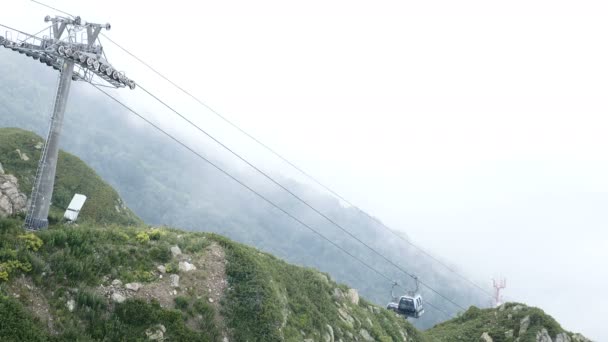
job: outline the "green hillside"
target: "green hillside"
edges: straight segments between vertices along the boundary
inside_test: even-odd
[[[167,341],[221,341],[225,336],[234,341],[339,341],[405,341],[422,341],[423,337],[409,323],[386,310],[348,296],[348,289],[335,283],[326,275],[314,270],[290,265],[270,255],[213,234],[191,233],[162,228],[157,229],[113,226],[101,228],[97,225],[59,226],[33,234],[23,234],[20,220],[4,219],[0,221],[0,279],[0,290],[0,341],[140,341],[160,331]],[[179,275],[179,285],[171,286],[173,275]],[[187,263],[195,266],[196,270],[187,271],[182,267]],[[170,249],[179,246],[181,254],[175,256]],[[134,286],[140,287],[135,291],[127,289]]]
[[[78,193],[86,195],[88,198],[81,212],[79,220],[84,221],[102,222],[106,224],[119,224],[126,225],[137,224],[141,222],[133,212],[125,206],[116,191],[101,179],[96,173],[77,157],[61,151],[59,156],[54,194],[52,199],[53,203],[49,216],[51,221],[56,221],[61,218],[74,194]],[[18,179],[21,191],[29,197],[34,180],[38,161],[40,157],[43,139],[33,133],[15,128],[0,128],[0,162],[3,166],[5,173],[14,175]]]

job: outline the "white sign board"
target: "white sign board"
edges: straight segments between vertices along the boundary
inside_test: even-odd
[[[70,221],[76,221],[81,210],[87,198],[85,195],[77,194],[75,194],[68,207],[64,215],[64,218]]]

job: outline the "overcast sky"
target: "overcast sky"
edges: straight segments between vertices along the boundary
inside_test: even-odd
[[[603,296],[608,277],[608,153],[608,44],[608,4],[604,1],[517,0],[507,1],[380,1],[326,0],[292,1],[280,0],[168,1],[98,1],[52,0],[53,5],[94,22],[112,22],[108,35],[194,93],[223,114],[352,201],[389,224],[483,282],[500,273],[508,279],[506,298],[542,307],[566,328],[608,342],[608,330],[602,325],[608,315],[608,299]],[[113,64],[141,83],[161,94],[240,151],[265,162],[265,167],[294,177],[298,176],[246,140],[238,137],[209,113],[164,85],[120,51],[106,43],[106,50]],[[25,0],[3,2],[0,22],[33,32],[44,27],[43,16],[53,12]],[[165,116],[137,93],[126,93],[120,92],[124,99],[157,115]]]

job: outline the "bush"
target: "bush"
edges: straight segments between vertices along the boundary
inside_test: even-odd
[[[161,237],[166,235],[166,232],[163,231],[159,229],[152,229],[148,234],[151,240],[156,241],[157,241],[161,239]]]
[[[38,251],[43,244],[43,242],[39,237],[32,233],[26,233],[28,234],[21,235],[20,234],[19,239],[23,241],[25,243],[26,249],[28,249],[34,251]]]
[[[136,235],[136,240],[140,243],[144,244],[149,242],[150,240],[150,236],[145,232],[141,232]]]
[[[20,270],[24,272],[30,272],[32,268],[31,264],[27,262],[23,262],[16,260],[10,260],[0,264],[0,280],[8,281],[10,274],[16,270]]]

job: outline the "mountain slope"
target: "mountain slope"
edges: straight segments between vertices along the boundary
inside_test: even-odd
[[[77,157],[61,151],[59,155],[55,186],[50,214],[50,219],[56,221],[61,219],[70,201],[75,193],[85,194],[88,198],[81,212],[79,220],[84,221],[91,220],[97,222],[126,225],[142,223],[140,219],[129,209],[125,206],[122,200],[114,189],[103,181],[96,173]],[[14,175],[19,182],[20,191],[29,197],[34,180],[38,161],[40,157],[43,139],[33,133],[15,128],[0,128],[0,162],[6,174]]]
[[[336,341],[405,341],[422,341],[423,337],[406,321],[359,298],[318,271],[290,265],[270,255],[213,234],[191,233],[162,228],[111,227],[83,224],[76,227],[60,226],[26,236],[20,226],[20,221],[4,219],[0,221],[0,270],[7,270],[10,263],[18,263],[24,267],[10,269],[7,281],[0,281],[0,340],[8,341],[24,338],[32,341],[57,340],[120,340],[133,341],[144,340],[155,334],[174,341],[219,341],[225,337],[235,341],[301,341],[306,339]]]

